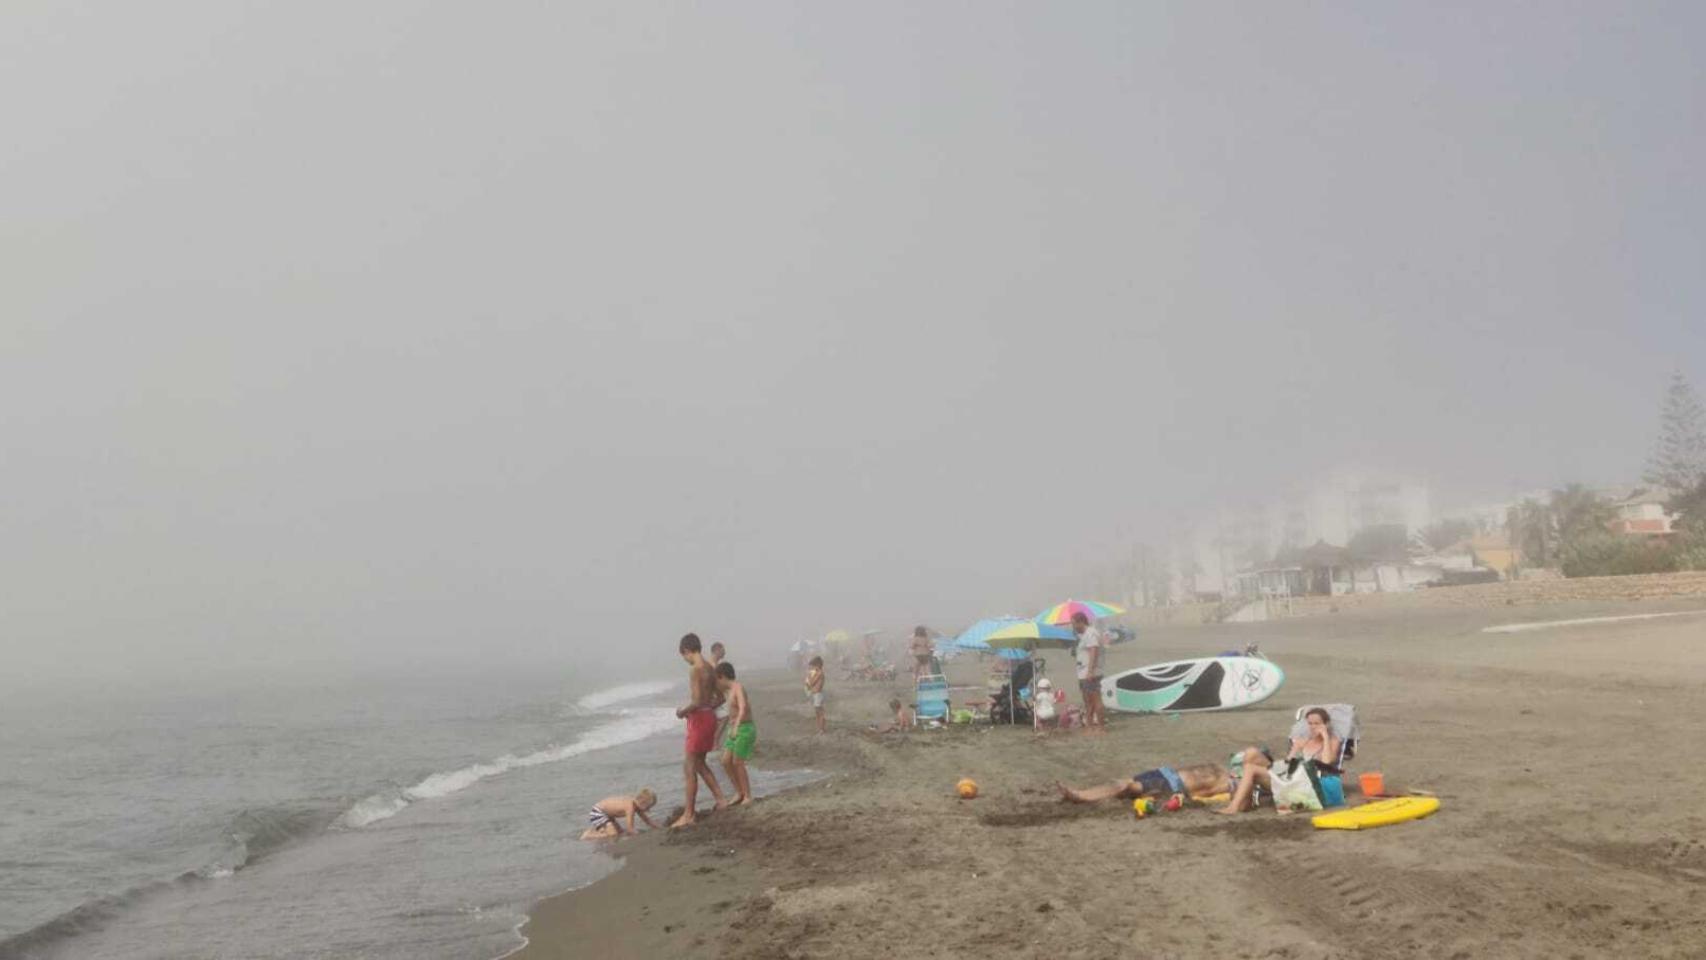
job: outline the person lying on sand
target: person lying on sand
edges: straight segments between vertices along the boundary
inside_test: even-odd
[[[736,681],[736,672],[732,663],[723,660],[716,667],[717,687],[729,706],[728,727],[729,733],[724,742],[723,765],[738,795],[732,802],[735,806],[749,803],[753,800],[746,762],[752,757],[757,735],[750,702],[743,685]]]
[[[1078,803],[1091,803],[1120,798],[1161,797],[1182,794],[1197,799],[1229,793],[1231,776],[1223,765],[1209,763],[1175,768],[1166,766],[1140,772],[1130,779],[1106,785],[1076,789],[1057,782],[1063,800]]]
[[[1330,770],[1337,770],[1333,763],[1340,755],[1342,740],[1332,730],[1330,714],[1324,709],[1317,707],[1309,710],[1306,715],[1309,732],[1305,737],[1293,740],[1286,760],[1297,759],[1316,762]],[[1264,750],[1249,747],[1244,752],[1243,775],[1234,779],[1230,788],[1231,799],[1225,807],[1217,809],[1216,813],[1233,814],[1255,808],[1253,798],[1256,787],[1272,789],[1271,775],[1272,757]]]
[[[609,797],[594,805],[588,815],[589,826],[579,838],[583,840],[611,839],[635,833],[634,822],[636,816],[652,829],[657,829],[657,825],[650,820],[646,813],[656,804],[656,796],[650,788],[644,788],[632,797]]]

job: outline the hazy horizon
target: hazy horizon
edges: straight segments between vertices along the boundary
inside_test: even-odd
[[[1429,482],[1438,508],[1568,483],[1637,479],[1674,369],[1706,388],[1701,169],[1706,163],[1706,69],[1695,48],[1706,18],[1700,5],[1193,6],[936,4],[480,7],[443,3],[168,2],[148,5],[10,4],[0,16],[0,102],[10,120],[0,222],[0,432],[7,471],[0,511],[0,646],[7,686],[412,664],[579,662],[619,676],[664,672],[684,630],[765,650],[832,628],[945,627],[1075,591],[1089,568],[1135,539],[1161,541],[1213,507],[1355,464]]]

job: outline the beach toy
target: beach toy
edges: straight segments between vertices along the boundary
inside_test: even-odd
[[[1351,809],[1318,815],[1312,818],[1312,825],[1319,829],[1359,830],[1378,827],[1426,817],[1437,811],[1441,801],[1432,797],[1414,796],[1388,799],[1362,805]]]
[[[1152,806],[1149,800],[1144,797],[1135,798],[1132,805],[1133,812],[1136,818],[1141,819],[1152,813]]]
[[[1361,774],[1359,778],[1362,793],[1367,797],[1379,797],[1384,795],[1385,789],[1383,776],[1380,772]]]
[[[969,778],[963,778],[956,784],[956,790],[959,797],[967,800],[975,798],[978,794],[978,786],[975,781]]]
[[[1183,797],[1179,794],[1174,794],[1165,802],[1164,809],[1170,812],[1177,812],[1183,805]]]

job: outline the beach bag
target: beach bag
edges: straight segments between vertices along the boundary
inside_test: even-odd
[[[1276,766],[1269,772],[1276,809],[1318,811],[1324,809],[1325,799],[1314,762],[1298,762],[1294,760],[1282,767]]]
[[[1343,806],[1345,802],[1342,779],[1340,775],[1332,774],[1324,774],[1319,776],[1319,782],[1323,797],[1324,807],[1333,808]]]

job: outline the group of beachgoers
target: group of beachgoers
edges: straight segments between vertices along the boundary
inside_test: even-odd
[[[699,637],[691,632],[682,637],[677,650],[689,668],[689,702],[675,711],[686,723],[684,762],[685,807],[671,828],[685,828],[697,823],[696,803],[700,781],[710,790],[716,810],[753,801],[748,765],[758,738],[750,699],[720,641],[704,651]],[[1252,746],[1233,754],[1228,762],[1157,767],[1109,784],[1080,788],[1057,784],[1063,800],[1082,803],[1119,799],[1174,797],[1199,802],[1226,797],[1218,813],[1231,814],[1254,809],[1260,791],[1274,789],[1275,757],[1266,747]],[[1106,721],[1100,694],[1105,635],[1080,613],[1071,622],[1078,641],[1074,654],[1084,709],[1084,730],[1105,733]],[[611,839],[634,833],[636,819],[656,829],[648,814],[658,799],[648,787],[633,795],[609,797],[592,806],[582,840]],[[1281,762],[1288,770],[1303,762],[1313,763],[1323,775],[1337,775],[1342,743],[1326,710],[1317,707],[1306,712],[1308,734],[1291,740],[1290,749]],[[804,692],[812,707],[817,734],[826,734],[825,692],[826,678],[823,657],[811,657],[804,680]],[[888,702],[894,716],[886,726],[872,726],[874,733],[905,732],[916,723],[913,707],[896,696]],[[910,649],[915,659],[913,675],[919,678],[932,670],[929,632],[922,626],[916,629]],[[706,758],[722,742],[721,764],[736,796],[728,801]]]
[[[1266,747],[1252,746],[1232,755],[1228,763],[1202,763],[1175,767],[1163,766],[1135,773],[1131,778],[1093,787],[1077,788],[1056,784],[1064,801],[1090,803],[1113,799],[1172,798],[1201,802],[1224,796],[1228,801],[1215,809],[1218,814],[1235,814],[1256,808],[1257,790],[1273,791],[1275,774],[1275,757]],[[1281,762],[1288,771],[1297,763],[1313,763],[1320,776],[1337,776],[1342,773],[1336,765],[1343,746],[1342,738],[1334,732],[1329,711],[1315,706],[1306,712],[1307,734],[1291,739],[1289,751]],[[1290,811],[1279,805],[1282,814]]]
[[[750,803],[753,798],[747,762],[752,756],[758,738],[752,705],[732,663],[726,659],[726,647],[717,641],[706,652],[698,635],[691,633],[682,636],[677,650],[689,668],[689,702],[674,712],[686,722],[686,745],[684,755],[685,806],[682,814],[669,826],[682,829],[697,823],[696,808],[699,783],[702,779],[714,798],[714,809]],[[611,796],[594,804],[588,815],[589,827],[580,835],[583,840],[613,839],[634,833],[636,818],[654,830],[658,827],[647,815],[656,803],[656,794],[648,787],[631,796]],[[721,764],[736,796],[732,801],[727,799],[706,758],[721,740],[723,750]],[[819,731],[823,730],[821,658],[814,658],[819,677],[817,698]]]

